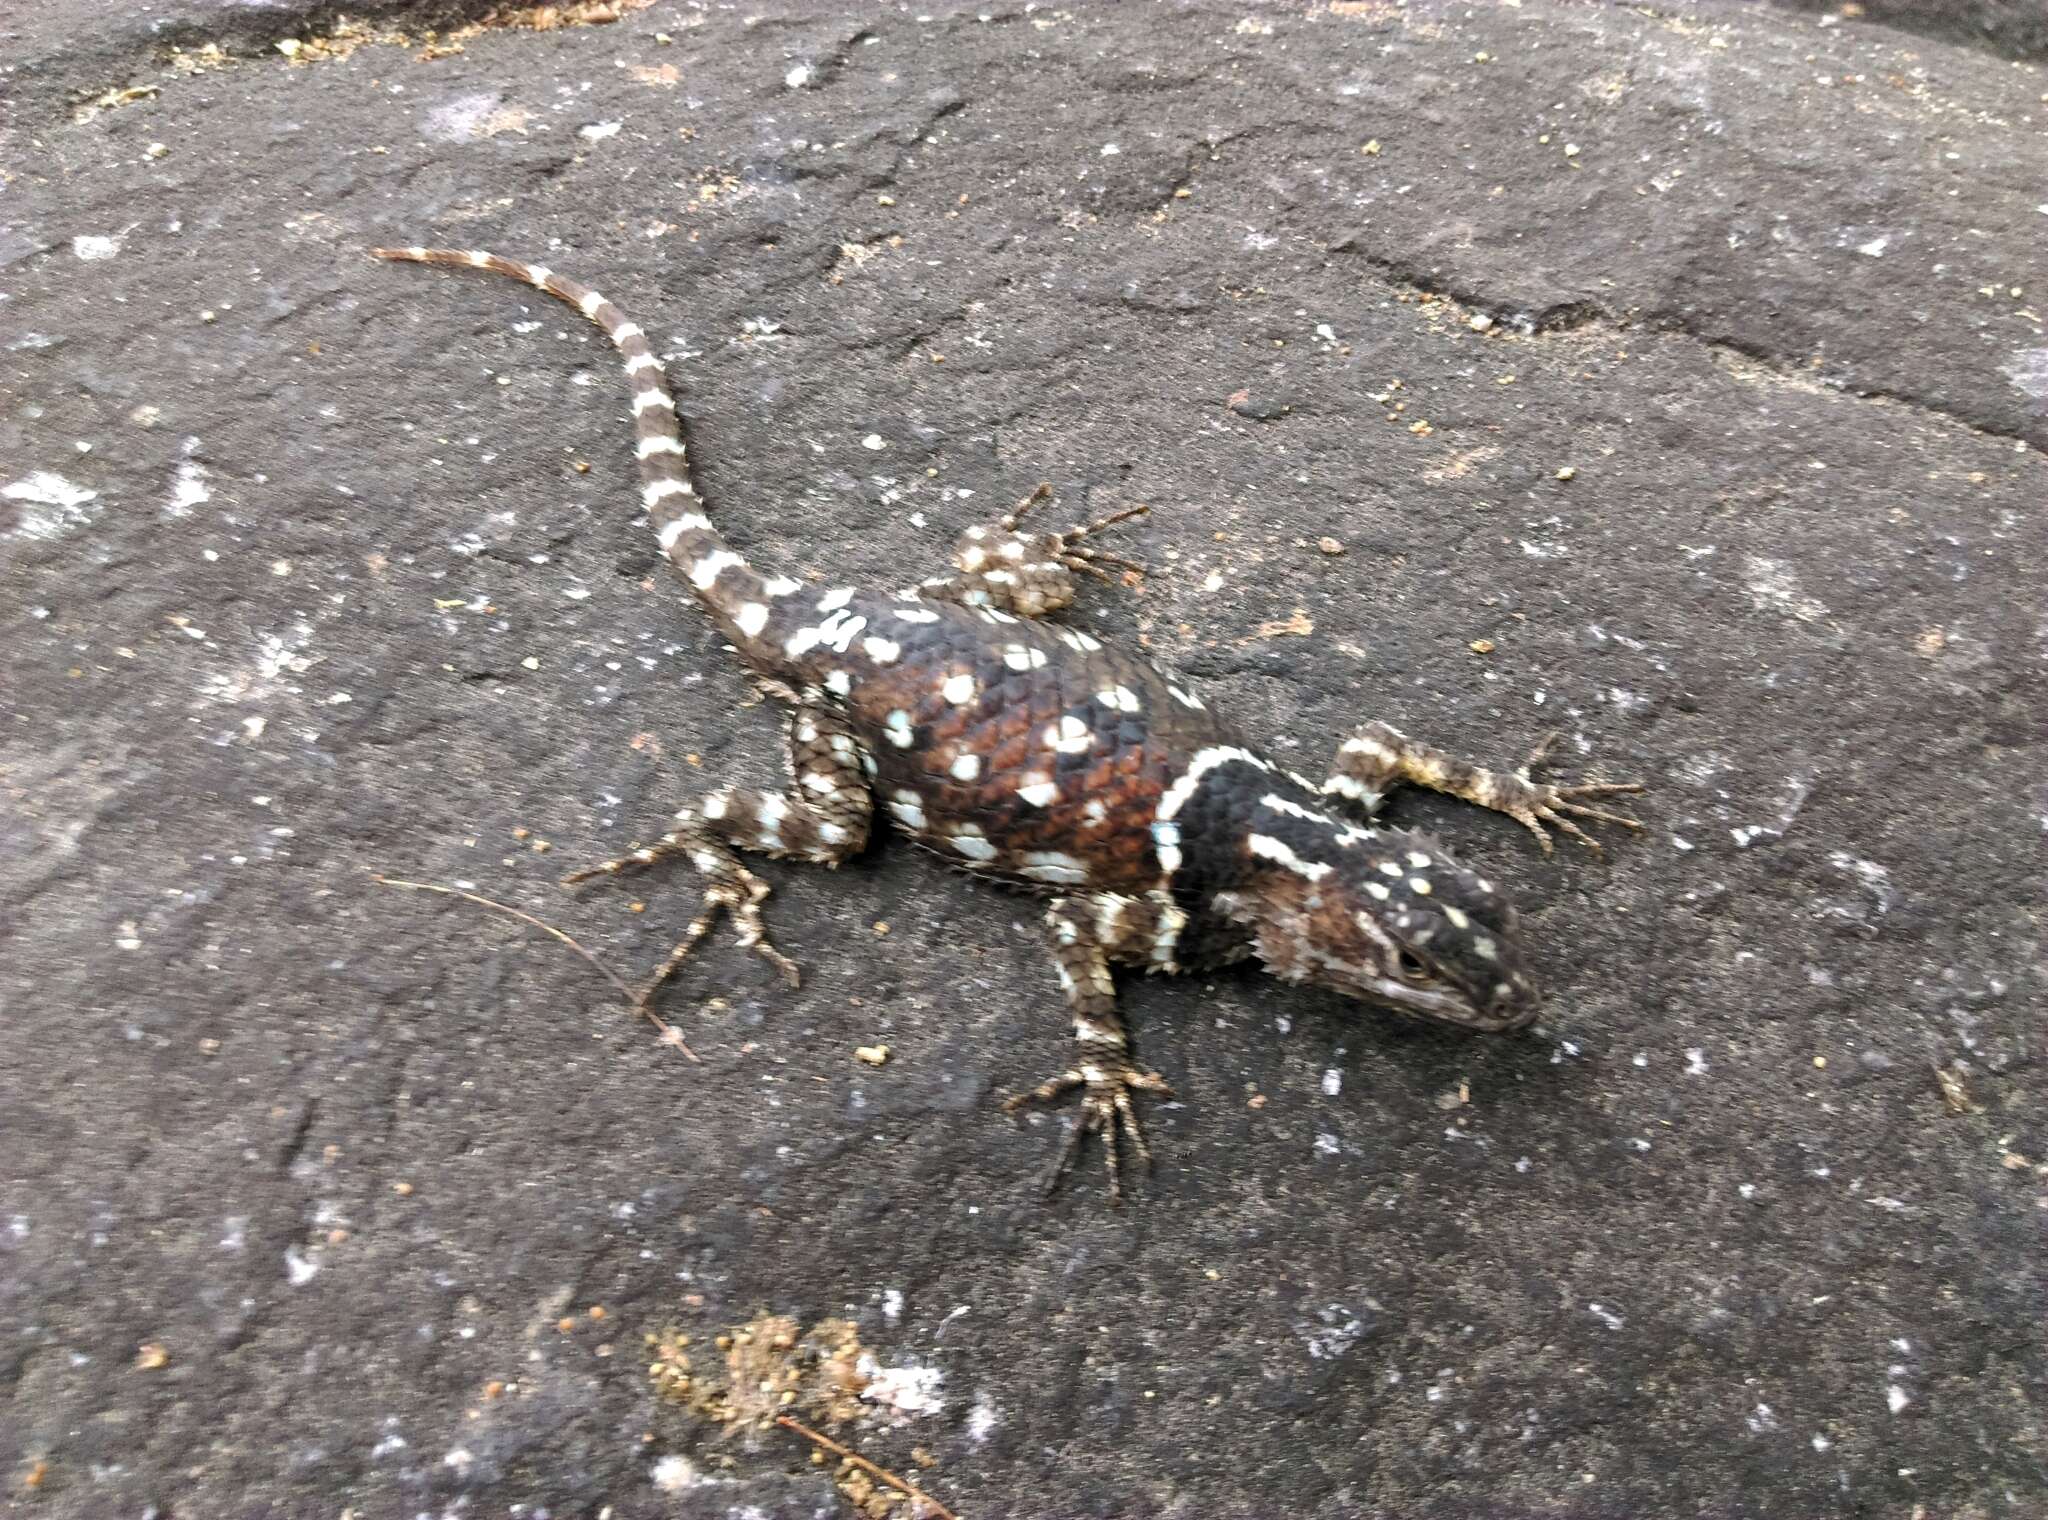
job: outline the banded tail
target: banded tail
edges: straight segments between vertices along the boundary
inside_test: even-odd
[[[605,332],[621,355],[632,390],[642,501],[664,551],[727,633],[746,652],[762,632],[764,597],[790,595],[801,583],[781,579],[766,581],[719,536],[703,509],[691,479],[678,413],[661,364],[641,328],[598,292],[538,266],[520,263],[488,252],[407,247],[371,249],[372,256],[385,260],[484,269],[520,280],[577,309]]]

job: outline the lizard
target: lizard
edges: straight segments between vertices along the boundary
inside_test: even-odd
[[[1504,891],[1421,833],[1389,826],[1379,816],[1392,790],[1407,782],[1513,817],[1551,854],[1550,827],[1600,849],[1573,817],[1640,828],[1598,800],[1644,789],[1637,783],[1552,784],[1531,778],[1544,746],[1514,771],[1473,766],[1376,720],[1345,736],[1320,784],[1275,763],[1185,680],[1049,617],[1073,604],[1079,576],[1140,568],[1097,547],[1095,536],[1143,507],[1061,531],[1027,531],[1021,519],[1050,493],[1045,485],[992,524],[967,527],[955,546],[952,571],[897,593],[764,574],[717,532],[696,489],[666,368],[642,329],[598,292],[545,268],[485,252],[409,247],[372,249],[378,259],[481,269],[521,281],[577,310],[610,337],[630,383],[642,506],[661,548],[762,690],[790,706],[787,791],[723,787],[683,805],[658,839],[564,878],[570,885],[684,858],[705,880],[700,910],[640,994],[643,1008],[724,915],[738,941],[795,984],[799,973],[769,936],[760,908],[770,889],[738,852],[837,867],[866,849],[879,811],[909,840],[970,874],[1044,897],[1048,947],[1073,1025],[1074,1059],[1048,1081],[1007,1099],[1006,1112],[1080,1092],[1080,1110],[1049,1174],[1056,1187],[1088,1134],[1100,1134],[1111,1199],[1121,1198],[1123,1141],[1149,1170],[1152,1160],[1133,1095],[1172,1095],[1165,1078],[1136,1062],[1117,1004],[1112,968],[1198,974],[1253,958],[1277,978],[1471,1031],[1506,1032],[1530,1025],[1541,1006],[1516,912]]]

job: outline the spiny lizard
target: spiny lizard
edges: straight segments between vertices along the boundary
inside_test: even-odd
[[[738,940],[796,982],[796,969],[769,940],[759,908],[770,887],[741,863],[737,850],[837,866],[868,844],[875,801],[910,840],[973,874],[1043,895],[1054,965],[1073,1017],[1076,1057],[1069,1067],[1005,1109],[1082,1089],[1082,1110],[1051,1174],[1056,1183],[1087,1133],[1101,1132],[1112,1195],[1120,1193],[1119,1130],[1150,1164],[1132,1093],[1170,1091],[1161,1076],[1134,1064],[1115,1004],[1112,965],[1166,973],[1207,970],[1255,956],[1274,975],[1476,1031],[1516,1030],[1535,1018],[1539,999],[1506,895],[1423,836],[1372,822],[1392,787],[1408,781],[1511,815],[1551,850],[1546,824],[1593,844],[1566,814],[1638,826],[1586,799],[1642,789],[1635,783],[1555,786],[1462,763],[1379,722],[1363,725],[1339,745],[1328,779],[1318,785],[1264,757],[1185,683],[1078,630],[1040,621],[1073,601],[1076,574],[1131,566],[1097,549],[1092,536],[1131,512],[1060,532],[1024,531],[1018,521],[1048,488],[990,526],[968,527],[954,550],[955,573],[895,594],[760,574],[715,531],[693,486],[665,369],[641,329],[598,293],[549,271],[484,253],[416,248],[373,250],[378,258],[486,269],[521,280],[576,308],[610,335],[631,383],[643,503],[662,548],[760,684],[794,709],[788,742],[794,786],[780,793],[723,787],[681,809],[658,841],[566,878],[572,883],[684,856],[708,881],[700,912],[648,984],[643,1000],[670,978],[722,912],[734,920]]]

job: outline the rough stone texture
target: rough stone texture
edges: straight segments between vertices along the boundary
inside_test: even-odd
[[[1979,45],[2006,57],[2038,59],[2048,54],[2048,9],[2037,0],[1772,0],[1791,9],[1816,13],[1822,26],[1848,21],[1869,21],[1945,41]]]
[[[1504,8],[1333,6],[646,9],[611,27],[485,32],[428,62],[392,45],[295,66],[264,43],[309,32],[292,8],[41,6],[19,29],[0,206],[0,623],[6,643],[0,947],[0,1510],[49,1516],[838,1515],[842,1504],[793,1439],[724,1441],[648,1394],[642,1334],[848,1312],[883,1362],[938,1370],[945,1409],[850,1434],[891,1466],[931,1452],[930,1486],[966,1515],[2022,1516],[2045,1508],[2043,958],[2048,448],[2048,76],[1986,53],[1770,11],[1660,16],[1536,0]],[[1525,898],[1555,1006],[1529,1037],[1465,1040],[1244,976],[1130,988],[1141,1051],[1182,1093],[1151,1122],[1163,1166],[1139,1204],[1112,1212],[1096,1182],[1040,1203],[1058,1121],[1009,1125],[994,1102],[1064,1058],[1064,1027],[1030,910],[887,846],[839,874],[777,868],[772,923],[809,978],[793,995],[723,942],[667,1002],[705,1064],[651,1041],[562,946],[458,902],[374,886],[370,872],[462,882],[558,921],[621,970],[657,960],[694,899],[686,876],[565,896],[555,874],[626,843],[711,779],[772,776],[776,731],[634,525],[623,383],[597,335],[510,284],[371,264],[368,243],[486,244],[598,283],[671,353],[713,510],[765,566],[902,583],[963,525],[1050,477],[1075,511],[1143,499],[1144,596],[1090,595],[1086,623],[1165,653],[1308,768],[1347,724],[1377,715],[1481,758],[1509,758],[1553,724],[1586,768],[1653,781],[1644,836],[1545,863],[1513,826],[1420,798],[1398,801]],[[152,51],[169,15],[234,28],[245,61],[186,78]],[[74,123],[66,103],[147,81],[160,93]],[[1972,1107],[1946,1107],[1934,1068],[1960,1073]]]

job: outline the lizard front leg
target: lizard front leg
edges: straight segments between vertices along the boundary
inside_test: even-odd
[[[918,595],[1035,618],[1063,609],[1075,600],[1075,573],[1087,573],[1114,584],[1111,568],[1143,574],[1141,565],[1104,552],[1086,540],[1109,527],[1150,510],[1138,505],[1060,532],[1030,533],[1018,531],[1018,523],[1031,508],[1051,495],[1051,486],[1044,484],[993,524],[966,528],[954,550],[957,574],[925,580],[917,589]]]
[[[1107,893],[1055,899],[1049,906],[1046,921],[1059,978],[1074,1020],[1075,1058],[1072,1066],[1033,1090],[1007,1099],[1003,1109],[1012,1113],[1029,1103],[1054,1099],[1077,1087],[1085,1089],[1081,1113],[1071,1130],[1048,1182],[1048,1192],[1071,1167],[1085,1135],[1101,1134],[1112,1199],[1121,1199],[1119,1138],[1126,1135],[1148,1170],[1152,1160],[1130,1095],[1138,1090],[1171,1096],[1170,1086],[1156,1073],[1138,1067],[1130,1060],[1128,1036],[1115,1008],[1111,961],[1168,971],[1175,969],[1174,948],[1187,917],[1167,895],[1152,893],[1139,897]]]
[[[1598,852],[1599,842],[1575,825],[1568,814],[1639,830],[1641,823],[1633,818],[1590,805],[1584,799],[1644,791],[1641,783],[1590,783],[1559,786],[1533,781],[1528,772],[1542,761],[1552,741],[1549,737],[1514,772],[1498,772],[1472,765],[1412,739],[1386,724],[1375,722],[1359,728],[1339,746],[1330,775],[1320,788],[1325,794],[1342,796],[1376,814],[1393,787],[1405,781],[1477,804],[1516,819],[1533,833],[1547,855],[1553,847],[1545,825],[1553,826]]]
[[[769,885],[744,867],[736,849],[834,866],[860,852],[868,838],[872,803],[856,737],[839,713],[807,702],[794,712],[788,737],[789,763],[795,786],[782,794],[727,786],[678,811],[672,827],[656,842],[566,877],[565,885],[644,868],[671,856],[686,856],[707,880],[700,912],[638,997],[644,1007],[709,931],[721,912],[733,916],[738,942],[774,965],[792,987],[798,984],[798,969],[770,942],[758,906],[770,893]]]

